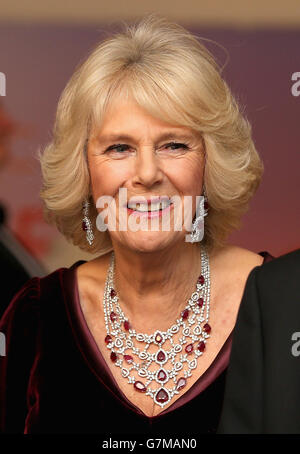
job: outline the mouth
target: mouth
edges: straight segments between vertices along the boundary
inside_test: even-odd
[[[127,210],[129,215],[149,218],[162,217],[173,209],[173,202],[168,198],[157,198],[153,200],[149,200],[134,202],[127,202]]]
[[[158,201],[153,202],[153,201],[142,202],[136,203],[138,202],[130,202],[127,204],[127,208],[130,212],[145,213],[156,213],[164,211],[174,204],[168,199],[163,199]]]

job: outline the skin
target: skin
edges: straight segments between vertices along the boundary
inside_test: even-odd
[[[190,195],[194,196],[202,194],[204,162],[204,155],[200,136],[187,128],[175,127],[154,118],[131,101],[117,106],[112,105],[105,118],[100,131],[91,142],[88,151],[88,157],[94,201],[103,194],[113,196],[118,207],[118,191],[120,187],[126,188],[129,200],[131,196],[143,196],[147,198],[157,195],[179,196]],[[178,315],[178,304],[174,304],[174,293],[184,307],[187,294],[193,289],[193,282],[201,268],[198,246],[184,242],[185,231],[131,231],[119,232],[117,227],[117,231],[110,233],[111,238],[118,264],[116,274],[119,291],[126,306],[127,314],[139,325],[144,326],[144,318],[149,319],[149,331],[159,323],[165,326]],[[117,142],[102,142],[104,136],[117,132],[128,134],[135,139],[128,144],[130,149],[123,151],[119,149],[104,153],[105,148]],[[175,134],[189,134],[190,138],[189,144],[190,150],[181,149],[173,150],[164,146],[171,141],[158,141],[161,135],[171,131]],[[132,278],[133,269],[135,278]]]
[[[95,130],[89,141],[88,159],[94,203],[102,194],[114,197],[118,207],[118,190],[122,187],[128,190],[128,199],[132,196],[144,196],[148,198],[159,195],[197,196],[202,194],[205,157],[201,136],[189,128],[175,126],[153,117],[132,101],[114,101],[107,112],[99,130]],[[157,329],[166,331],[179,316],[195,287],[201,268],[199,245],[185,242],[184,237],[187,231],[157,231],[119,232],[118,230],[110,233],[116,259],[115,279],[122,309],[137,331],[151,334]],[[183,392],[187,390],[205,371],[217,355],[233,328],[247,276],[253,267],[261,264],[263,259],[259,254],[231,245],[212,251],[210,257],[211,279],[211,300],[210,323],[213,328],[207,349]],[[117,383],[124,394],[149,417],[164,411],[148,397],[136,392],[120,375],[120,369],[111,364],[106,346],[103,341],[105,330],[103,310],[99,302],[99,294],[102,299],[110,254],[106,254],[77,267],[77,279],[81,306],[89,328]],[[172,140],[160,140],[161,133],[189,134],[188,149],[172,149],[165,146]],[[104,141],[105,136],[116,133],[131,135],[131,140]],[[108,146],[121,143],[129,146],[104,153]],[[175,135],[173,141],[183,143]]]

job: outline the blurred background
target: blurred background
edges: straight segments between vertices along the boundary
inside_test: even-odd
[[[228,57],[222,47],[226,49],[230,59],[222,73],[252,124],[254,140],[265,165],[263,181],[251,204],[249,212],[244,216],[242,229],[231,236],[232,242],[257,252],[266,250],[276,256],[300,247],[300,177],[299,173],[300,155],[300,89],[295,84],[300,74],[300,0],[271,1],[255,0],[250,1],[230,0],[225,1],[177,0],[126,1],[78,0],[67,1],[0,0],[0,73],[4,74],[0,99],[0,197],[3,243],[18,255],[28,275],[42,275],[62,266],[69,266],[79,259],[88,260],[93,257],[67,242],[57,230],[44,222],[39,192],[41,185],[41,175],[36,153],[50,141],[58,98],[78,63],[85,58],[90,50],[112,30],[118,30],[121,21],[131,22],[154,11],[181,24],[197,35],[213,41],[205,44],[222,66]]]

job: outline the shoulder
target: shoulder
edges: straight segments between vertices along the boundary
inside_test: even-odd
[[[0,319],[0,331],[6,331],[16,327],[17,330],[20,327],[32,326],[43,313],[47,317],[55,312],[55,308],[62,307],[61,301],[66,298],[71,294],[73,286],[73,272],[80,262],[85,263],[84,261],[79,261],[68,267],[60,267],[42,277],[32,277],[25,282],[15,294],[9,303]]]
[[[244,248],[230,244],[224,247],[213,250],[211,256],[211,261],[215,267],[224,273],[227,271],[236,275],[248,273],[255,267],[263,264],[264,259],[261,255]]]
[[[225,245],[227,246],[212,251],[210,255],[210,266],[211,272],[212,292],[215,296],[215,301],[220,301],[223,306],[228,303],[229,310],[237,311],[239,307],[246,283],[249,275],[255,267],[260,267],[263,261],[263,257],[262,256],[251,251],[234,245]]]
[[[256,277],[256,284],[260,291],[263,291],[278,298],[279,293],[283,297],[288,294],[299,294],[300,290],[300,282],[299,278],[300,274],[300,249],[299,249],[275,258],[261,267],[255,271]]]
[[[299,305],[300,282],[299,278],[300,274],[300,250],[298,250],[275,258],[271,261],[253,269],[248,278],[241,306],[239,329],[247,331],[250,326],[258,332],[257,336],[263,334],[264,349],[266,353],[273,352],[277,355],[272,358],[281,358],[282,363],[287,360],[285,371],[293,364],[288,360],[294,360],[290,354],[292,334],[299,332],[300,303]]]
[[[244,313],[260,314],[263,319],[266,326],[270,327],[270,320],[275,328],[282,332],[283,326],[289,331],[294,321],[298,322],[300,311],[299,299],[300,287],[300,249],[278,257],[260,266],[254,267],[250,273],[246,282],[245,290],[241,306]]]
[[[26,324],[31,325],[33,321],[36,317],[38,311],[40,290],[40,278],[36,277],[33,277],[23,284],[23,285],[14,296],[4,312],[0,321],[0,331],[4,331],[13,325],[18,325],[19,323],[26,327]]]
[[[64,280],[68,280],[70,268],[59,268],[42,277],[32,277],[25,282],[14,295],[5,310],[0,321],[0,327],[9,322],[9,321],[24,320],[24,324],[27,318],[33,317],[40,309],[42,300],[47,301],[51,300],[54,303],[57,297],[62,293],[63,287],[68,284]]]
[[[28,304],[30,300],[37,300],[39,296],[40,290],[40,277],[34,277],[27,280],[14,295],[5,312],[14,310],[18,307],[25,309]]]
[[[277,257],[275,257],[269,262],[264,264],[264,265],[260,271],[261,275],[267,276],[270,274],[279,273],[286,277],[286,276],[292,274],[296,274],[299,278],[300,266],[300,249],[295,250]]]

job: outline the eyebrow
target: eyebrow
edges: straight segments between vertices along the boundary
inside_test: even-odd
[[[135,138],[127,134],[119,134],[113,133],[113,134],[98,136],[97,139],[99,144],[103,144],[111,142],[122,141],[130,141],[135,142]],[[156,141],[158,142],[164,140],[169,140],[173,139],[182,140],[188,140],[195,139],[195,138],[194,134],[190,133],[168,132],[164,133],[157,137]]]

